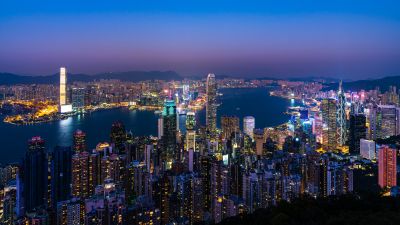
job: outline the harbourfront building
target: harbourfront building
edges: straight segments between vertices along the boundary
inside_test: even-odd
[[[61,67],[60,69],[59,96],[59,112],[63,114],[66,113],[70,113],[73,111],[72,106],[69,102],[70,99],[68,97],[67,75],[67,71],[65,67]]]

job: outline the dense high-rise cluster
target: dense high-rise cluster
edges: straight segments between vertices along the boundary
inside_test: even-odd
[[[340,85],[339,92],[322,93],[309,104],[305,102],[306,94],[301,95],[304,102],[301,107],[295,107],[289,122],[275,127],[258,127],[253,116],[239,117],[233,113],[229,115],[217,115],[218,101],[217,81],[214,74],[209,74],[203,86],[205,95],[206,123],[200,124],[195,110],[182,111],[178,103],[186,104],[191,98],[190,86],[185,84],[181,95],[169,93],[165,97],[158,121],[158,136],[135,136],[120,120],[112,123],[108,142],[99,142],[93,149],[87,144],[86,133],[80,129],[74,132],[71,146],[58,146],[48,152],[45,140],[40,137],[29,139],[25,157],[20,165],[9,165],[1,169],[0,216],[1,224],[52,224],[73,225],[77,224],[96,225],[139,224],[180,224],[217,223],[229,217],[251,213],[260,208],[272,207],[281,201],[291,201],[305,195],[317,198],[350,193],[357,191],[356,178],[359,184],[360,171],[368,171],[367,177],[376,176],[374,185],[387,189],[397,185],[397,159],[396,150],[387,139],[383,145],[382,139],[400,134],[398,101],[393,93],[379,97],[375,92],[348,95]],[[366,168],[375,166],[379,172],[372,176]],[[296,89],[291,89],[289,97],[296,97]],[[217,116],[221,117],[219,127],[217,123]],[[379,105],[375,99],[380,99]]]

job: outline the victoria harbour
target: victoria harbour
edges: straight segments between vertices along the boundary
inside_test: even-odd
[[[28,125],[16,125],[0,122],[0,141],[3,146],[2,150],[8,153],[1,153],[0,163],[5,163],[18,162],[23,156],[27,148],[27,144],[32,135],[39,136],[45,139],[47,151],[52,151],[53,147],[58,146],[68,146],[72,144],[74,132],[79,129],[87,133],[87,142],[89,148],[94,148],[100,141],[108,142],[110,138],[109,134],[112,122],[119,121],[124,123],[127,130],[132,132],[136,136],[143,136],[150,135],[157,136],[157,121],[158,115],[152,111],[132,110],[125,108],[117,108],[98,111],[88,114],[79,115],[62,120]],[[242,119],[244,117],[250,115],[256,117],[256,127],[266,127],[279,125],[287,121],[289,116],[284,114],[291,101],[278,97],[270,96],[267,88],[233,88],[219,90],[222,95],[219,99],[220,106],[217,111],[219,115],[237,116]],[[196,114],[199,125],[205,123],[205,110],[203,109]],[[257,103],[254,99],[258,99]],[[184,120],[181,115],[181,120]]]

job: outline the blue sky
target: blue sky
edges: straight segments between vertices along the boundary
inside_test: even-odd
[[[94,73],[110,71],[143,70],[174,70],[184,75],[200,75],[210,72],[221,74],[253,77],[258,76],[290,77],[299,76],[333,76],[348,79],[400,75],[400,3],[393,1],[303,1],[299,0],[277,1],[211,1],[207,0],[199,1],[90,1],[63,0],[57,1],[0,1],[0,72],[40,75],[54,73],[61,66],[67,66],[72,73]]]

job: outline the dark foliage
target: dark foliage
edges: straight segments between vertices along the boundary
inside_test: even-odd
[[[396,135],[398,136],[392,136],[385,139],[377,139],[376,142],[377,144],[382,145],[388,145],[393,146],[397,148],[400,148],[400,135]]]
[[[220,225],[348,225],[391,225],[400,224],[400,198],[385,197],[381,197],[374,195],[360,197],[353,195],[346,195],[348,196],[335,197],[322,199],[302,198],[290,203],[282,202],[275,207],[268,209],[260,209],[251,214],[240,217],[240,216],[229,218],[220,223]]]

